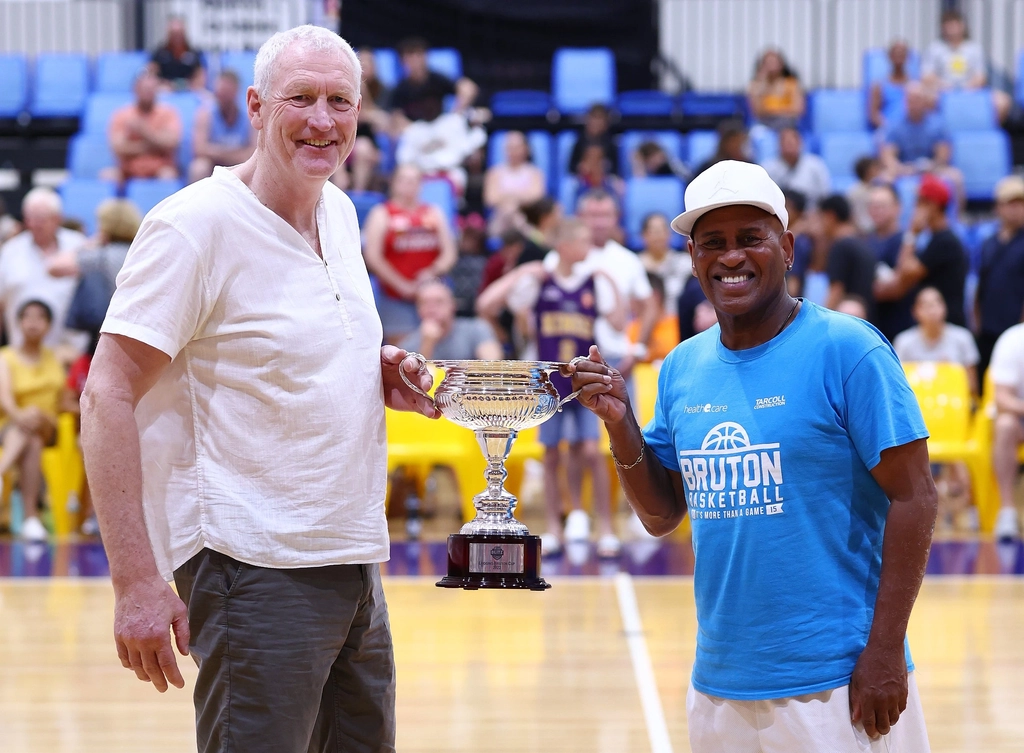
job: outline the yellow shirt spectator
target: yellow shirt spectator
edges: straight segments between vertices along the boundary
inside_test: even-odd
[[[13,346],[0,347],[0,356],[8,370],[14,401],[18,408],[36,407],[48,416],[56,419],[61,395],[65,380],[65,373],[63,367],[52,350],[45,347],[41,348],[38,361],[32,362],[26,361]]]

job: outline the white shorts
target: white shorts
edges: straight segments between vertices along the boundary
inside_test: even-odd
[[[707,696],[690,686],[687,695],[687,709],[690,745],[693,753],[862,753],[928,753],[930,749],[914,673],[910,673],[907,707],[888,734],[872,741],[861,727],[850,724],[849,685],[827,691],[787,698],[756,701],[736,701]]]

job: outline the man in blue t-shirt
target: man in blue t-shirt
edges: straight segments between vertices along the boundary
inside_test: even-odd
[[[654,420],[642,431],[636,423],[621,376],[605,365],[597,349],[570,368],[582,402],[605,422],[624,491],[646,528],[658,536],[670,532],[688,512],[692,520],[698,640],[687,706],[691,747],[696,752],[928,750],[928,742],[905,635],[911,610],[923,577],[937,506],[920,411],[892,348],[872,325],[789,296],[784,278],[795,250],[781,191],[759,166],[726,161],[698,176],[685,191],[686,211],[672,222],[673,229],[688,236],[695,275],[716,311],[720,324],[678,346],[663,363]]]

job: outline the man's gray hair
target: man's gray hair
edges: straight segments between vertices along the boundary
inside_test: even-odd
[[[615,206],[616,212],[619,213],[619,203],[617,197],[602,187],[587,189],[578,199],[576,205],[577,212],[580,211],[585,203],[594,202],[602,202],[610,199]]]
[[[59,217],[62,215],[63,210],[61,197],[55,191],[47,187],[36,187],[27,192],[24,197],[22,203],[22,209],[23,213],[28,207],[33,206],[39,207],[47,210]]]
[[[270,85],[276,62],[281,53],[293,45],[299,45],[311,51],[320,52],[336,51],[347,57],[356,78],[357,95],[362,79],[361,65],[356,54],[348,42],[337,34],[325,28],[313,25],[302,25],[273,35],[259,48],[254,65],[254,86],[261,100],[269,95]]]

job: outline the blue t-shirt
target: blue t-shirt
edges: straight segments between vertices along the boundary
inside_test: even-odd
[[[749,350],[732,351],[722,346],[717,325],[674,348],[661,367],[655,416],[644,432],[647,444],[665,467],[682,473],[692,525],[695,562],[694,580],[698,633],[692,685],[705,694],[737,700],[778,699],[847,685],[870,631],[880,572],[883,531],[890,502],[870,472],[883,450],[928,436],[921,413],[894,351],[876,329],[862,320],[829,311],[805,300],[794,322],[778,337]]]
[[[886,127],[883,138],[884,142],[896,146],[899,160],[904,163],[912,163],[918,160],[933,159],[935,148],[939,143],[948,142],[949,138],[940,115],[934,113],[926,116],[922,121],[915,123],[905,119],[896,122]]]

